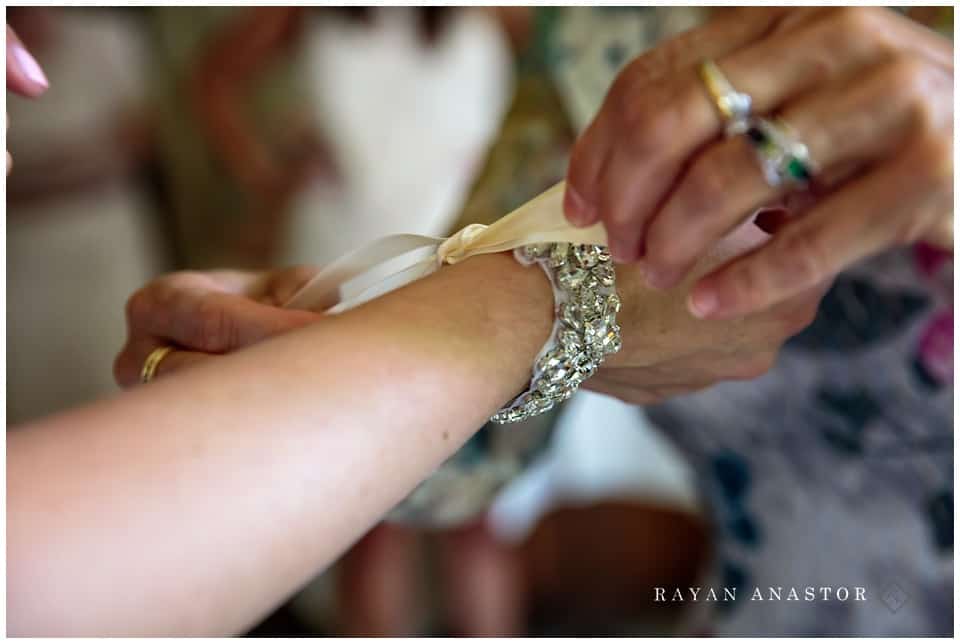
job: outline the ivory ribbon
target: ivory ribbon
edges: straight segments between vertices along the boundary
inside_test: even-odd
[[[384,237],[341,257],[325,267],[286,303],[284,307],[339,313],[430,274],[445,264],[454,264],[476,255],[506,251],[528,244],[556,242],[607,245],[606,233],[601,223],[585,228],[576,228],[568,223],[563,215],[562,201],[565,183],[561,182],[490,225],[470,224],[448,238],[401,234]]]

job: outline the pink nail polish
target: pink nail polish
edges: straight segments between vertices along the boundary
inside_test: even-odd
[[[698,289],[689,295],[688,304],[688,309],[696,318],[706,318],[717,310],[719,304],[717,295],[715,291],[708,289]]]
[[[32,82],[45,88],[49,87],[49,83],[45,75],[40,66],[31,54],[19,44],[12,44],[11,49],[12,53],[17,65],[22,73]]]

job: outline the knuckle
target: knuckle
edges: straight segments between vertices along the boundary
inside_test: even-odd
[[[655,124],[657,117],[645,104],[624,104],[620,109],[620,119],[623,141],[630,150],[638,154],[655,146],[658,129]]]
[[[939,130],[942,119],[936,98],[940,94],[937,90],[938,80],[932,67],[921,57],[911,54],[898,54],[888,64],[886,81],[899,92],[906,104],[910,121],[915,131],[927,133]]]
[[[875,33],[877,24],[876,15],[866,7],[854,6],[835,7],[830,13],[831,20],[845,37],[856,37],[871,36]]]
[[[711,154],[703,157],[691,166],[686,180],[682,182],[681,187],[685,196],[685,206],[693,216],[710,210],[719,212],[723,210],[725,205],[727,192],[730,186],[721,170],[722,164],[716,163]]]
[[[794,284],[801,286],[811,285],[825,278],[828,274],[828,253],[818,229],[799,229],[789,234],[781,235],[778,257],[783,275]]]
[[[646,253],[645,260],[649,265],[672,271],[686,270],[695,262],[700,251],[705,243],[695,228],[685,226],[673,219],[668,219],[663,216],[659,216],[650,225],[646,233],[645,242]]]
[[[676,89],[665,83],[658,83],[645,89],[642,93],[630,91],[622,91],[618,93],[615,105],[619,129],[615,130],[634,153],[640,154],[653,150],[662,150],[675,140],[677,132],[676,118],[682,102],[677,101]]]
[[[665,267],[672,267],[682,263],[686,254],[675,244],[667,243],[663,241],[673,237],[669,231],[674,228],[670,222],[664,221],[662,217],[658,217],[649,227],[646,233],[644,241],[645,247],[644,264],[648,266]]]
[[[149,316],[152,309],[153,298],[149,286],[138,290],[131,295],[128,299],[125,308],[125,313],[128,324],[132,326],[145,319]]]
[[[197,314],[197,323],[195,327],[195,339],[197,347],[205,351],[217,352],[225,350],[230,347],[235,331],[235,327],[224,309],[219,303],[217,298],[209,297],[202,300],[199,304]]]
[[[933,178],[935,184],[945,184],[943,180],[948,180],[952,191],[953,161],[953,154],[952,137],[949,139],[937,136],[926,136],[918,142],[917,151],[918,169],[929,177]]]

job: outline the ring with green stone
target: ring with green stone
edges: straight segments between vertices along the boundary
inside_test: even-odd
[[[808,184],[814,173],[814,165],[810,157],[808,148],[793,135],[791,129],[784,122],[757,117],[753,117],[747,122],[743,133],[756,152],[762,168],[765,180],[772,187],[788,186],[795,187],[802,187]]]

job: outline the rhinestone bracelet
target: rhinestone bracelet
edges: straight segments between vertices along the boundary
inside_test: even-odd
[[[514,250],[515,258],[523,265],[540,264],[553,286],[555,302],[555,320],[550,337],[536,358],[529,388],[491,417],[491,421],[500,424],[518,422],[548,411],[571,396],[584,381],[593,375],[606,356],[621,350],[620,329],[616,320],[621,304],[615,288],[615,273],[610,254],[604,246],[563,243],[532,244]]]

